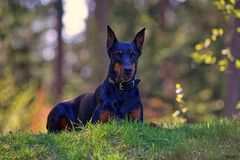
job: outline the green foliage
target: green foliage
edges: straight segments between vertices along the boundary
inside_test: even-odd
[[[106,124],[98,124],[94,125],[90,124],[84,128],[84,130],[80,132],[76,132],[55,134],[45,134],[41,133],[34,135],[30,133],[20,132],[3,136],[0,137],[0,159],[83,159],[185,159],[216,159],[229,158],[229,157],[238,159],[240,154],[238,147],[240,146],[240,141],[239,136],[240,132],[239,121],[220,120],[216,122],[201,123],[194,125],[190,125],[170,126],[166,128],[159,127],[153,127],[147,124],[131,123],[126,121],[118,122],[113,121],[113,122]]]
[[[239,18],[240,18],[240,11],[239,9],[235,9],[234,4],[235,6],[236,1],[234,0],[225,1],[227,0],[215,0],[214,2],[217,8],[225,14],[226,18],[228,18],[233,15]]]
[[[233,57],[229,48],[225,48],[221,49],[221,51],[222,59],[217,59],[217,53],[214,54],[213,51],[208,49],[212,43],[210,42],[214,42],[218,40],[218,37],[220,37],[224,35],[224,29],[222,28],[214,28],[213,27],[211,36],[203,41],[203,43],[199,43],[195,45],[195,50],[192,54],[191,56],[194,61],[198,64],[200,63],[211,64],[217,64],[219,65],[219,69],[222,73],[223,72],[228,68],[228,63],[231,62],[235,62],[235,65],[238,70],[239,67],[239,60]],[[236,2],[235,0],[230,0],[228,3],[224,0],[215,0],[214,3],[217,8],[224,13],[224,14],[227,19],[231,16],[235,16],[238,18],[240,18],[239,10],[234,8],[234,6]],[[238,28],[236,30],[238,33]]]
[[[38,18],[47,16],[43,14],[49,7],[40,5],[40,1],[31,2],[26,0],[20,1],[15,0],[11,1],[4,0],[0,2],[0,17],[1,21],[0,32],[0,51],[1,49],[0,58],[0,132],[15,131],[21,129],[28,129],[28,127],[31,122],[33,111],[37,109],[32,104],[36,97],[35,96],[39,86],[40,78],[44,76],[40,74],[44,68],[43,62],[40,58],[38,48],[41,43],[42,32],[46,29],[44,27],[37,32],[32,30],[33,24]],[[46,80],[47,75],[45,73],[43,82]],[[41,46],[41,51],[43,50]]]
[[[20,128],[24,128],[27,122],[25,120],[25,125],[23,119],[30,113],[32,108],[30,107],[29,106],[34,98],[35,98],[36,89],[36,85],[33,83],[29,83],[31,84],[26,84],[22,89],[21,87],[19,91],[11,100],[9,107],[4,111],[8,113],[7,116],[4,116],[3,124],[5,124],[3,128],[4,133],[5,132],[8,131],[12,131],[16,130]]]
[[[207,64],[211,64],[213,67],[213,64],[217,64],[221,72],[228,71],[231,75],[238,74],[239,64],[239,56],[237,55],[239,51],[237,45],[236,39],[238,39],[238,26],[237,21],[239,21],[240,15],[239,5],[239,1],[232,0],[226,1],[228,0],[215,0],[214,3],[218,10],[223,13],[224,21],[219,26],[225,26],[220,28],[212,28],[212,35],[201,43],[197,43],[195,46],[195,50],[191,56],[195,63],[200,64],[202,63]],[[239,97],[238,93],[235,92],[233,88],[229,87],[229,83],[233,83],[229,81],[224,83],[227,83],[226,92],[228,97],[235,97],[233,96]],[[217,46],[217,41],[222,40],[217,38],[223,36],[224,32],[229,34],[224,36],[225,39],[223,45]],[[231,106],[230,101],[225,101],[225,110],[229,110],[229,108],[237,106]],[[223,108],[223,101],[219,100],[222,105],[216,106],[210,109],[217,110]],[[229,29],[228,23],[233,23],[231,22],[235,23]],[[239,79],[233,84],[237,86],[239,82],[238,83]],[[235,101],[234,104],[235,105],[237,101],[230,98],[232,102]],[[233,18],[234,22],[229,20],[229,18]],[[211,46],[211,42],[216,42]],[[228,66],[231,65],[231,67]]]
[[[223,28],[213,28],[212,30],[212,34],[201,43],[196,44],[195,46],[195,50],[191,55],[192,59],[198,64],[202,63],[207,64],[216,64],[217,60],[217,58],[216,54],[213,53],[213,51],[209,50],[209,47],[214,44],[212,43],[217,41],[220,36],[221,38],[224,34],[224,32]],[[218,63],[220,67],[220,71],[224,71],[223,68],[223,67],[227,67],[224,65],[222,65],[222,62]],[[230,54],[230,52],[229,52],[225,55],[229,56]],[[223,53],[226,50],[222,50]],[[227,51],[229,51],[228,49]]]
[[[27,122],[25,118],[31,114],[31,110],[34,109],[30,107],[32,102],[35,97],[35,94],[37,90],[37,85],[35,82],[31,82],[27,84],[20,86],[22,87],[17,88],[14,83],[11,75],[7,75],[5,78],[0,81],[0,88],[1,86],[0,95],[0,102],[1,100],[0,107],[0,132],[15,131],[22,128],[26,127]]]

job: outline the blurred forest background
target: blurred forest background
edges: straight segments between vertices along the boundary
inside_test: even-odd
[[[45,131],[46,120],[48,113],[56,102],[73,98],[85,92],[93,91],[105,79],[108,60],[106,49],[106,27],[108,23],[113,28],[119,40],[130,42],[138,30],[145,26],[147,28],[145,42],[142,56],[139,61],[138,76],[141,80],[140,89],[144,106],[144,116],[146,122],[167,123],[189,123],[212,120],[225,116],[239,118],[240,100],[240,8],[239,0],[128,0],[1,0],[0,7],[0,133],[19,130]]]

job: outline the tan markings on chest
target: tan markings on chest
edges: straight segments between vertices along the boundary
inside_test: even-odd
[[[72,128],[70,123],[68,119],[64,116],[62,118],[61,116],[58,122],[58,126],[63,130],[67,129],[65,130],[71,130],[71,128]]]
[[[141,113],[142,115],[141,111],[142,112],[141,108],[137,109],[136,109],[128,113],[128,118],[131,120],[140,120],[141,118]]]
[[[107,111],[102,111],[104,112],[101,112],[99,117],[99,121],[104,122],[106,122],[113,118],[113,114],[111,112]]]

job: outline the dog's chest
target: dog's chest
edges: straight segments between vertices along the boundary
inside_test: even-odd
[[[139,93],[138,88],[134,88],[130,90],[122,91],[120,91],[113,87],[107,83],[106,83],[102,89],[99,93],[101,106],[101,110],[108,111],[109,111],[119,118],[125,118],[128,113],[137,108],[142,107]]]
[[[115,114],[119,116],[119,118],[123,118],[126,117],[126,113],[127,114],[133,110],[137,108],[141,107],[141,106],[140,98],[138,92],[129,92],[131,93],[126,93],[121,95],[117,95],[114,97],[113,98],[111,104],[111,109]]]

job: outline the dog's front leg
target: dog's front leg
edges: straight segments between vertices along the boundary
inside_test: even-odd
[[[129,120],[139,121],[143,122],[143,111],[142,107],[135,109],[131,111],[127,114]]]
[[[108,110],[104,109],[102,108],[104,107],[99,106],[97,107],[96,108],[92,117],[92,123],[102,122],[104,122],[102,123],[107,122],[114,117],[114,114]]]

